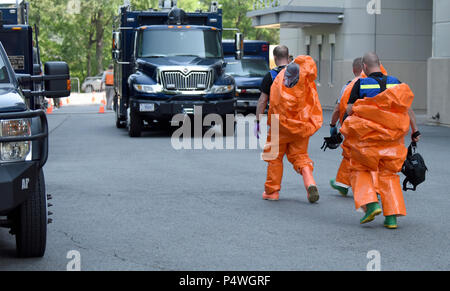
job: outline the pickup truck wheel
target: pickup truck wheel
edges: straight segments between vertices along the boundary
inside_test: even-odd
[[[46,247],[47,227],[48,222],[47,199],[45,192],[45,182],[43,170],[41,168],[35,190],[27,201],[22,204],[18,209],[15,221],[14,221],[16,229],[16,244],[18,256],[23,258],[42,257],[44,256]]]
[[[85,93],[90,93],[94,92],[94,89],[92,85],[88,85],[85,90]]]
[[[141,117],[137,114],[133,112],[130,112],[129,108],[129,114],[127,123],[128,131],[130,137],[140,137],[142,133],[142,121]]]

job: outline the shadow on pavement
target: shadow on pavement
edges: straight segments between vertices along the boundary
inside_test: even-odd
[[[5,231],[0,231],[0,259],[5,258],[16,258],[16,254],[15,245],[12,241],[12,240],[8,238],[9,234]]]

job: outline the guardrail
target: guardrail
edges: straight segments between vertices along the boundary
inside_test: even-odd
[[[78,81],[77,82],[77,84],[78,92],[76,93],[81,93],[80,79],[76,77],[71,78],[71,81],[74,80]]]

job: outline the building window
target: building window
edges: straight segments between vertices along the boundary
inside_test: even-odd
[[[329,69],[330,69],[329,81],[330,87],[334,82],[334,70],[335,52],[336,36],[334,33],[329,35],[330,53],[330,65]]]
[[[321,81],[321,73],[322,55],[322,49],[323,37],[322,35],[318,35],[317,37],[318,53],[318,62],[317,66],[318,72],[318,80],[317,78],[319,85]]]
[[[330,83],[333,84],[334,82],[334,69],[335,51],[335,44],[331,44],[330,47]]]
[[[310,37],[309,35],[305,37],[306,53],[306,55],[311,55],[311,35]]]
[[[317,67],[318,71],[318,81],[320,84],[321,80],[321,71],[322,55],[322,44],[319,44],[318,47],[318,69]]]

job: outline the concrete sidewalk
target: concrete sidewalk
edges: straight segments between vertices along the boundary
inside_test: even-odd
[[[105,92],[95,92],[91,93],[71,93],[71,96],[59,99],[63,102],[63,106],[72,105],[97,105],[101,104],[101,100],[106,100],[105,97]]]

